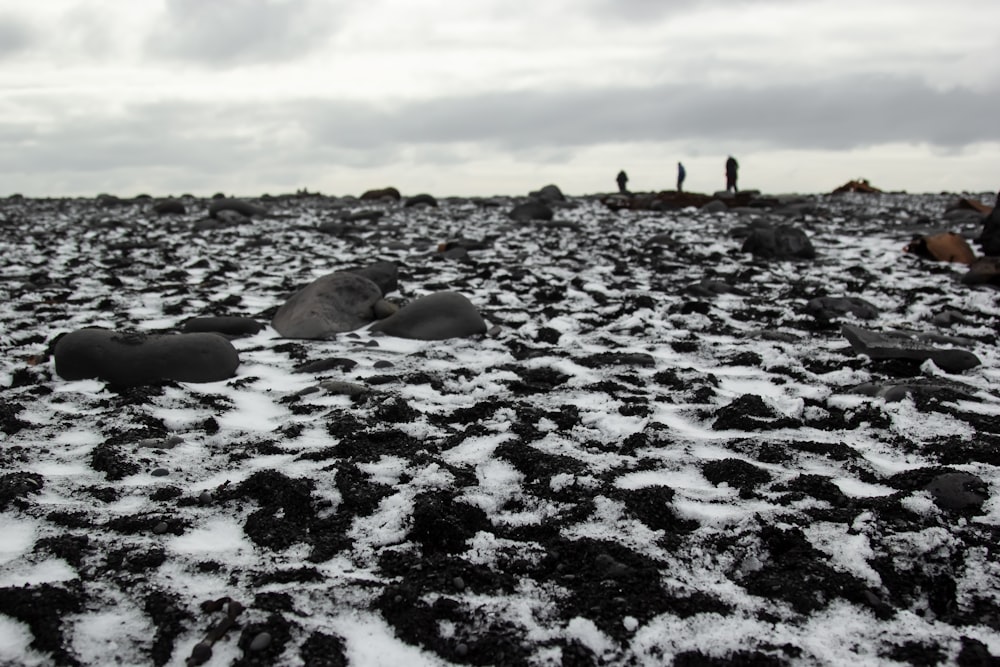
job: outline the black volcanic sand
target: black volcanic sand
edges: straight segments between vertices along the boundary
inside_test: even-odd
[[[788,198],[726,212],[606,210],[594,197],[554,204],[554,222],[514,221],[506,213],[522,199],[438,199],[435,206],[315,196],[264,198],[209,215],[209,202],[188,198],[163,217],[146,200],[0,200],[3,365],[0,376],[0,631],[2,664],[170,664],[767,665],[830,664],[995,665],[1000,661],[1000,358],[996,346],[1000,291],[960,284],[965,266],[928,262],[900,252],[914,234],[949,228],[974,237],[977,221],[946,221],[949,196],[848,195]],[[323,273],[389,260],[399,266],[399,306],[432,292],[460,292],[479,308],[490,328],[486,335],[424,343],[357,331],[321,341],[282,339],[266,325],[287,296]],[[236,378],[206,385],[171,381],[128,387],[56,376],[51,352],[60,335],[89,326],[162,335],[182,332],[191,319],[240,324],[227,334],[241,356]],[[845,323],[878,332],[903,331],[974,353],[982,364],[954,375],[915,359],[870,359],[855,352],[840,331]],[[765,261],[740,250],[753,225],[786,223],[806,232],[818,256],[795,262]],[[818,297],[849,297],[853,309],[817,311]]]

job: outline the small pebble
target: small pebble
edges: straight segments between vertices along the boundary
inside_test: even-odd
[[[249,650],[254,651],[259,651],[265,649],[271,644],[272,638],[268,632],[261,632],[255,636],[249,646]]]
[[[167,523],[162,521],[158,523],[153,527],[153,533],[158,535],[162,535],[168,531],[169,527]]]
[[[163,477],[169,475],[169,471],[164,468],[158,468],[151,471],[151,475],[155,477]]]
[[[453,585],[457,590],[461,591],[465,589],[465,584],[464,579],[460,576],[456,576],[453,580]]]
[[[468,653],[468,646],[464,643],[460,643],[456,645],[455,651],[457,656],[461,657],[465,657]]]
[[[209,505],[213,500],[213,495],[208,491],[203,491],[198,498],[198,502],[203,505]]]
[[[623,620],[623,625],[628,632],[633,632],[637,629],[639,624],[637,618],[630,616],[626,616]]]

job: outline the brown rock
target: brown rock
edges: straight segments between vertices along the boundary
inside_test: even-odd
[[[970,265],[976,260],[975,254],[964,238],[960,235],[953,232],[946,232],[927,236],[915,237],[911,243],[904,247],[904,251],[924,258],[938,261],[955,262]]]
[[[398,201],[401,200],[401,195],[398,189],[391,187],[369,190],[362,194],[360,198],[362,200],[371,200],[390,199],[394,201]]]

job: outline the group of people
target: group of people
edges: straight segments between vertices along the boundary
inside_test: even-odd
[[[737,177],[739,165],[735,158],[729,156],[725,162],[726,192],[731,191],[738,194]],[[628,194],[627,185],[628,177],[625,171],[621,169],[616,178],[620,194]],[[678,161],[677,182],[677,192],[683,192],[683,186],[686,176],[686,171],[684,165]]]

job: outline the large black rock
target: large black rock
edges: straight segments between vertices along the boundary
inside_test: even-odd
[[[778,260],[811,259],[816,258],[816,252],[810,240],[802,230],[789,225],[759,226],[754,228],[744,242],[742,251],[751,253],[758,258]]]
[[[215,382],[233,377],[239,364],[239,355],[227,338],[213,333],[190,333],[171,335],[154,335],[89,328],[68,333],[56,343],[54,351],[55,368],[58,375],[66,380],[101,379],[116,385],[131,386],[150,384],[167,380],[186,382]]]

